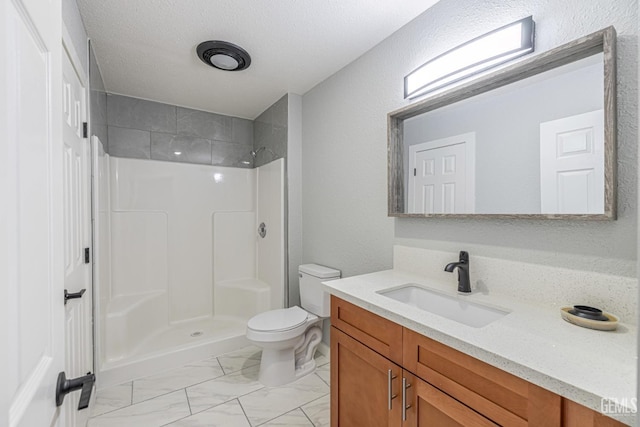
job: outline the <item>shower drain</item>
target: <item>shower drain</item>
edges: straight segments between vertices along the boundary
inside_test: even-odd
[[[201,331],[197,331],[192,333],[189,335],[192,337],[197,337],[203,335],[203,332]]]

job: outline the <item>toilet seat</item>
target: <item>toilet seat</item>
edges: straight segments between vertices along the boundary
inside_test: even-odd
[[[248,322],[247,327],[252,330],[258,332],[282,332],[294,329],[306,323],[309,316],[309,313],[299,307],[295,306],[289,308],[272,310],[257,315],[251,318]]]

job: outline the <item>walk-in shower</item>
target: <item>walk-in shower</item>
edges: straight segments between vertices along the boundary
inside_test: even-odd
[[[96,320],[96,355],[98,378],[100,388],[164,370],[238,348],[246,344],[245,332],[247,320],[259,312],[282,307],[284,298],[284,159],[279,159],[255,169],[225,167],[111,157],[104,153],[96,138],[94,144],[94,188]],[[268,224],[268,234],[262,239],[258,233],[258,223]]]

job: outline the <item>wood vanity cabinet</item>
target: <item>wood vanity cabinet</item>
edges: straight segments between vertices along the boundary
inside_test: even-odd
[[[331,382],[332,386],[331,397],[331,426],[396,427],[402,426],[402,417],[399,397],[402,378],[402,368],[336,328],[331,327],[331,357],[332,363],[338,362],[336,367],[331,366]],[[391,409],[388,401],[390,396],[397,396],[391,400]],[[388,395],[390,386],[392,395]]]
[[[372,427],[381,426],[416,427],[482,427],[486,426],[595,427],[617,427],[623,424],[515,376],[374,314],[332,295],[331,360],[331,427]]]

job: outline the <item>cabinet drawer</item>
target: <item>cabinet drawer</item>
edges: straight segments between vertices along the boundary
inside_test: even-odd
[[[359,307],[334,296],[331,296],[331,324],[348,335],[354,338],[375,351],[398,364],[402,363],[402,352],[403,328],[399,325]]]
[[[463,402],[474,410],[501,425],[518,426],[536,425],[545,426],[560,426],[561,418],[561,397],[528,382],[410,330],[405,328],[403,340],[404,346],[404,367],[418,376],[454,398]]]

